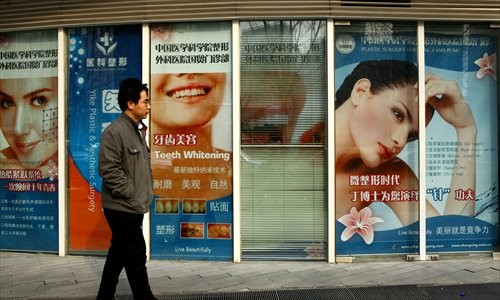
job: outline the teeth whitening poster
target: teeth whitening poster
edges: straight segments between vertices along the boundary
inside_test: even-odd
[[[336,151],[346,155],[337,160],[336,195],[336,246],[338,255],[373,254],[401,254],[418,253],[419,245],[418,207],[419,203],[418,170],[418,122],[418,112],[415,108],[416,94],[410,86],[403,84],[407,78],[414,78],[416,69],[416,28],[402,24],[370,22],[353,24],[350,28],[337,29],[335,47],[336,127],[359,136],[367,132],[366,138],[355,138],[343,143],[340,134],[336,140]],[[425,82],[426,96],[426,154],[426,186],[427,212],[426,234],[427,252],[491,251],[498,242],[498,137],[496,52],[497,42],[495,36],[484,33],[463,32],[456,34],[434,33],[430,27],[425,33],[425,49],[426,75]],[[369,88],[378,86],[390,87],[375,90]],[[373,69],[382,68],[382,72]]]
[[[41,30],[9,33],[0,33],[0,250],[7,250],[57,252],[58,248],[58,130],[58,88],[57,59],[58,53],[57,30]]]
[[[211,260],[232,261],[233,243],[233,213],[231,121],[231,78],[231,22],[212,22],[207,23],[191,23],[157,24],[151,26],[151,156],[155,196],[151,211],[151,255],[152,259],[193,260]]]
[[[85,251],[90,250],[108,250],[111,233],[102,212],[101,199],[101,186],[102,180],[98,173],[98,165],[97,158],[101,134],[105,127],[121,114],[117,99],[120,81],[129,77],[142,78],[142,33],[141,26],[98,27],[76,28],[69,29],[68,45],[69,59],[68,63],[69,73],[69,86],[68,90],[69,100],[68,110],[69,180],[69,249]]]

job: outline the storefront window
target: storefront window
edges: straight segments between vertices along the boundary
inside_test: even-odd
[[[425,78],[418,78],[415,24],[376,22],[354,22],[349,26],[335,27],[336,151],[336,183],[337,255],[411,253],[419,251],[419,189],[417,140],[419,136],[417,81],[425,84],[425,136],[426,156],[419,159],[425,159],[426,189],[426,243],[428,252],[490,251],[495,247],[498,237],[498,89],[496,63],[497,37],[487,26],[462,24],[458,25],[425,24]]]
[[[226,260],[232,260],[233,248],[233,214],[231,112],[232,108],[231,71],[231,22],[211,22],[207,23],[184,23],[156,24],[151,26],[151,156],[155,195],[151,217],[151,257],[157,259]]]
[[[418,104],[417,93],[418,71],[416,63],[416,23],[365,22],[351,22],[350,26],[335,26],[335,146],[336,182],[335,191],[336,221],[336,250],[338,255],[407,253],[418,251],[418,205],[419,193],[418,170],[418,146],[414,141],[418,139]]]
[[[242,259],[324,259],[326,254],[326,219],[325,152],[326,82],[325,21],[259,21],[241,22],[241,159]]]
[[[11,33],[0,33],[0,199],[0,249],[58,252],[58,189],[59,185],[58,166],[58,85],[57,62],[58,50],[56,29]]]
[[[98,163],[97,159],[102,131],[122,113],[118,103],[118,93],[120,82],[124,79],[130,77],[141,78],[142,62],[138,59],[142,54],[142,44],[141,26],[137,25],[128,26],[113,26],[74,28],[69,29],[68,40],[68,86],[68,109],[69,115],[68,119],[69,155],[68,159],[69,231],[69,251],[104,251],[108,250],[111,232],[103,214],[101,202],[101,194],[102,180],[98,173]]]
[[[425,23],[426,100],[434,110],[432,118],[426,129],[426,196],[430,205],[427,210],[427,251],[432,252],[491,251],[498,242],[498,76],[496,62],[498,46],[498,32],[483,24],[445,24]]]

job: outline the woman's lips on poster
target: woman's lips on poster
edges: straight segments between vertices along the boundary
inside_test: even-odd
[[[269,126],[284,125],[288,124],[288,115],[274,115],[272,116],[266,116],[262,118],[249,120],[246,125],[249,127],[256,127]]]
[[[40,141],[36,141],[32,142],[28,141],[26,142],[16,142],[16,147],[17,147],[19,151],[24,153],[28,152],[36,146]]]
[[[285,142],[286,131],[290,121],[289,110],[286,105],[275,105],[275,106],[244,108],[242,109],[243,121],[243,138],[245,142],[252,144],[269,144],[276,143],[281,144]]]
[[[381,144],[379,144],[379,155],[381,159],[385,160],[389,159],[393,157],[394,153],[391,149]]]
[[[290,110],[289,106],[284,104],[280,105],[273,105],[262,107],[251,107],[248,109],[250,113],[254,116],[261,117],[279,115],[289,115]]]

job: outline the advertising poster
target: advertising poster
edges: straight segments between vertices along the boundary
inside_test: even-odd
[[[155,198],[153,202],[151,222],[151,257],[157,259],[224,260],[232,260],[233,226],[231,112],[231,22],[215,22],[211,23],[184,23],[151,25],[151,155]]]
[[[336,186],[337,250],[340,255],[368,254],[417,253],[419,246],[419,232],[418,144],[414,141],[418,139],[418,107],[415,27],[389,23],[358,23],[356,29],[338,33],[336,37],[336,158],[337,169]],[[496,41],[491,35],[462,33],[458,35],[425,33],[426,69],[426,126],[427,222],[426,226],[427,248],[428,252],[475,251],[491,251],[496,244],[498,223],[498,174],[496,84],[496,70],[491,62],[495,60]]]
[[[102,212],[101,199],[101,178],[98,174],[98,168],[97,157],[101,133],[105,127],[121,114],[117,99],[120,81],[129,77],[141,78],[142,62],[142,33],[141,26],[118,26],[114,27],[95,27],[70,29],[68,42],[69,56],[69,118],[69,159],[69,222],[70,226],[69,246],[70,250],[105,250],[109,247],[110,231]]]
[[[58,252],[58,125],[57,30],[44,30],[13,33],[0,33],[0,211],[0,249],[12,250]]]
[[[437,103],[445,108],[446,101],[459,101],[463,98],[471,110],[457,109],[455,113],[447,116],[448,112],[436,105],[436,110],[426,130],[426,197],[433,207],[427,210],[427,250],[432,252],[490,251],[497,246],[499,225],[498,170],[498,76],[496,63],[498,46],[497,36],[488,31],[470,25],[464,32],[464,26],[456,26],[455,33],[435,34],[441,28],[427,30],[425,38],[426,79],[426,87],[436,88],[439,79],[448,80],[454,84],[445,85],[446,92],[439,95],[440,99]],[[451,32],[454,27],[447,27],[446,31]]]

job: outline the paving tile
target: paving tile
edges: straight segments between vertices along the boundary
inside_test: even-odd
[[[225,291],[229,292],[271,290],[284,290],[320,288],[351,288],[365,286],[383,287],[413,285],[411,286],[454,285],[481,283],[494,283],[500,285],[500,262],[484,257],[471,257],[458,259],[442,259],[438,261],[391,261],[387,259],[369,261],[365,258],[357,262],[332,264],[324,262],[290,262],[286,261],[268,262],[244,262],[240,263],[196,261],[163,261],[151,260],[147,264],[151,287],[155,293],[162,293],[170,295],[198,292],[208,292]],[[4,299],[15,297],[30,299],[49,297],[61,299],[68,295],[86,297],[91,300],[97,293],[105,257],[81,256],[70,256],[62,257],[52,254],[35,254],[0,252],[0,298]],[[116,288],[121,300],[128,299],[131,291],[124,271]]]
[[[14,297],[28,297],[28,296],[44,294],[45,292],[45,287],[43,283],[44,282],[38,282],[36,283],[28,283],[16,286],[11,289],[11,295]]]

